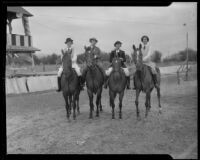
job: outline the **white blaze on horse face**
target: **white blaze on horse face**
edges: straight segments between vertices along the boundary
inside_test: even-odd
[[[136,57],[138,63],[139,57],[139,50],[137,48],[136,53],[137,56]]]

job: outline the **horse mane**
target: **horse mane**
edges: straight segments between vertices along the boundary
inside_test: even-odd
[[[113,70],[111,74],[113,73],[115,76],[113,77],[115,81],[116,80],[121,79],[122,78],[123,70],[121,68],[121,61],[118,57],[114,57],[112,61],[112,64]],[[115,74],[115,73],[119,73],[120,74]],[[118,63],[115,63],[116,62]]]
[[[73,74],[72,64],[71,55],[69,53],[65,52],[62,59],[63,67],[63,72],[66,76],[67,80],[70,76],[71,78],[72,72]]]

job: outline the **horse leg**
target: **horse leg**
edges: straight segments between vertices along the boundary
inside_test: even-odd
[[[124,91],[122,91],[119,96],[119,119],[122,119],[122,104],[124,93]]]
[[[99,103],[100,111],[101,113],[103,111],[101,101],[102,95],[101,97],[102,93],[102,88],[101,90]]]
[[[100,99],[100,112],[102,112],[103,111],[101,101],[101,97]]]
[[[68,97],[65,93],[64,96],[64,97],[66,105],[65,104],[66,112],[66,116],[69,121],[70,116],[70,112],[69,111],[70,107],[69,104]]]
[[[159,112],[161,115],[162,111],[160,100],[160,87],[157,87],[157,94],[158,100]]]
[[[150,92],[148,90],[146,93],[146,100],[145,104],[146,108],[145,118],[147,118],[149,110],[149,106]]]
[[[76,117],[76,95],[74,95],[72,96],[72,100],[73,114],[73,118],[75,121]]]
[[[149,111],[150,113],[151,105],[151,94],[150,92],[149,99]]]
[[[90,104],[90,113],[89,118],[92,119],[93,118],[93,114],[92,113],[94,109],[93,100],[93,93],[89,90],[88,89],[88,93]]]
[[[111,91],[109,92],[110,94],[110,102],[112,109],[112,119],[115,119],[115,115],[114,110],[115,107],[114,100],[116,96],[117,95],[113,92]]]
[[[101,93],[102,89],[99,89],[97,93],[96,102],[96,106],[97,108],[96,113],[96,117],[99,117],[99,111],[100,103]]]
[[[99,104],[100,108],[100,112],[102,112],[103,111],[101,101],[102,95],[101,97],[102,92],[101,91]]]
[[[72,98],[73,97],[69,96],[69,113],[71,116],[71,112],[72,106],[71,108],[72,104]]]
[[[140,120],[141,119],[140,115],[139,106],[138,108],[139,101],[138,103],[140,92],[140,90],[138,89],[136,89],[136,98],[135,103],[136,107],[137,119]]]
[[[76,102],[77,112],[79,114],[80,114],[79,101],[79,93],[78,93]]]

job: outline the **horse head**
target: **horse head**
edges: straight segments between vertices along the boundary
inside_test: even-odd
[[[61,51],[63,55],[62,61],[63,65],[63,73],[66,73],[64,74],[69,75],[69,73],[70,73],[72,69],[72,65],[71,54],[67,53],[69,52],[64,52],[62,49]]]
[[[122,63],[122,59],[118,57],[114,57],[112,61],[112,66],[114,71],[119,71],[121,67]]]
[[[84,46],[85,51],[84,55],[85,54],[86,61],[87,65],[89,68],[93,68],[93,70],[96,63],[94,62],[96,62],[94,58],[94,55],[90,53],[91,48],[89,47]]]

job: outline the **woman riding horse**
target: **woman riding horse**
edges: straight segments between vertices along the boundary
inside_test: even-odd
[[[142,46],[141,50],[143,58],[143,63],[150,67],[151,69],[153,78],[154,84],[156,88],[158,87],[157,76],[157,71],[155,62],[152,61],[152,56],[153,52],[152,51],[152,47],[148,44],[149,40],[149,37],[145,35],[141,37]],[[135,89],[135,84],[134,87],[133,89]],[[143,88],[143,84],[142,82],[142,86]]]
[[[65,42],[66,46],[66,47],[63,51],[61,55],[61,62],[62,60],[64,55],[66,54],[70,54],[71,56],[72,64],[72,68],[75,69],[76,72],[79,78],[79,82],[80,90],[84,89],[83,88],[83,84],[82,83],[83,81],[81,75],[80,68],[77,63],[77,56],[74,51],[74,48],[72,47],[73,43],[73,40],[71,38],[67,38]],[[61,91],[61,78],[63,70],[63,64],[59,67],[58,74],[58,90],[57,90],[58,92]]]
[[[101,59],[101,49],[100,51],[99,47],[96,46],[96,43],[99,41],[95,38],[90,38],[89,41],[91,44],[88,48],[87,46],[87,52],[96,59],[97,59],[97,65],[102,73],[103,75],[104,80],[105,82],[105,78],[106,76],[105,71],[103,67],[103,65]],[[86,66],[83,70],[82,75],[84,81],[86,77],[86,73],[88,68]]]
[[[124,63],[126,62],[125,52],[122,50],[120,48],[122,44],[120,41],[116,41],[114,44],[115,48],[115,50],[111,51],[110,56],[110,63],[112,63],[113,59],[114,58],[118,57],[121,58],[122,62],[121,60],[122,65],[121,66],[123,70],[125,73],[127,81],[127,89],[130,89],[130,74],[128,69]],[[109,76],[113,69],[112,64],[108,69],[107,71],[106,69],[106,82],[104,88],[108,88],[107,87]]]
[[[100,51],[95,45],[97,41],[95,38],[91,38],[93,39],[90,39],[91,45],[90,47],[85,47],[85,56],[87,64],[87,67],[84,69],[83,74],[84,80],[86,81],[87,91],[89,97],[90,109],[90,113],[89,118],[93,118],[93,112],[94,108],[93,99],[94,94],[97,94],[96,101],[96,105],[97,109],[96,112],[96,116],[99,117],[99,108],[101,112],[102,111],[101,98],[102,90],[104,82],[104,74],[105,74],[102,66],[100,61],[99,63],[99,59]]]
[[[151,68],[148,65],[144,64],[143,65],[142,54],[142,45],[140,44],[139,48],[136,48],[134,44],[133,47],[134,52],[132,56],[133,56],[133,59],[136,66],[136,71],[134,75],[134,84],[136,91],[136,98],[135,102],[137,114],[137,118],[140,119],[140,117],[138,105],[139,104],[138,101],[141,90],[142,91],[146,93],[146,99],[145,103],[146,109],[145,117],[147,117],[149,110],[150,112],[151,104],[151,93],[154,88],[155,87],[157,91],[158,103],[159,109],[159,113],[161,113],[160,94],[160,72],[159,68],[156,68],[157,74],[157,86],[155,86],[155,82],[153,79]]]
[[[65,52],[65,54],[63,50],[62,51],[62,52],[64,56],[62,58],[63,73],[61,77],[61,87],[63,94],[63,96],[65,100],[65,104],[67,115],[67,119],[70,120],[71,109],[73,109],[73,119],[76,119],[76,107],[79,107],[78,106],[78,102],[80,90],[79,85],[79,81],[78,76],[75,71],[72,67],[72,64],[71,55],[69,52]],[[77,108],[78,110],[79,113],[79,109]]]
[[[109,88],[110,104],[111,108],[112,106],[112,119],[116,118],[115,117],[115,110],[114,112],[115,105],[114,101],[116,97],[117,94],[119,94],[119,117],[121,120],[122,116],[122,103],[124,95],[124,91],[126,87],[127,83],[125,72],[123,70],[121,66],[122,66],[122,62],[123,60],[119,57],[114,57],[112,60],[112,71],[110,75],[110,77],[108,81]]]

